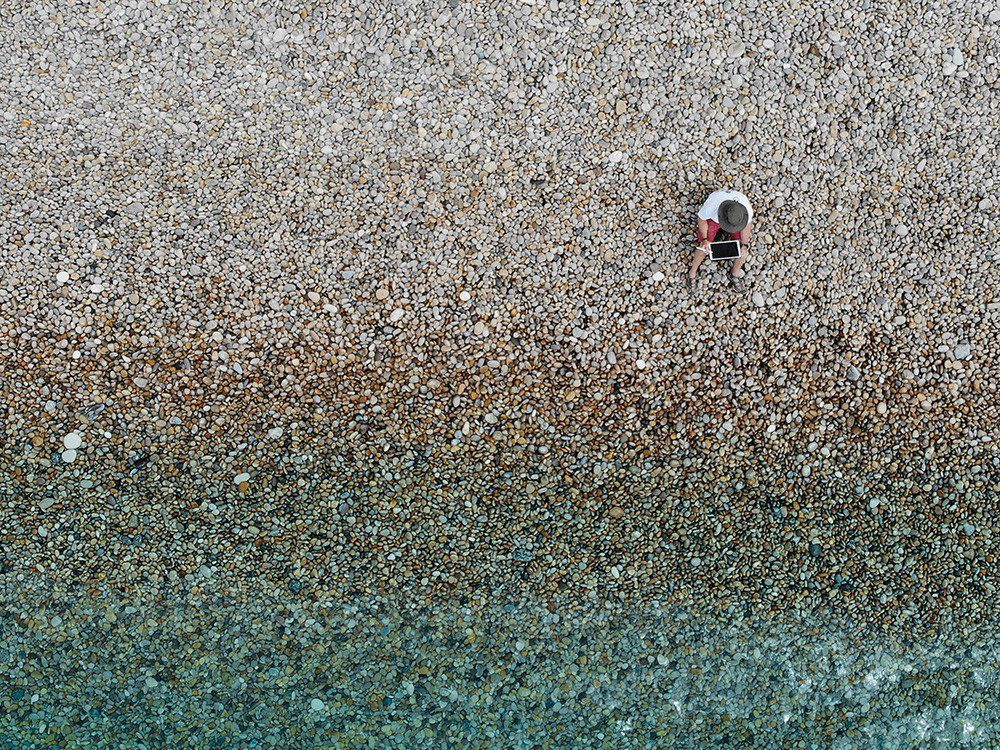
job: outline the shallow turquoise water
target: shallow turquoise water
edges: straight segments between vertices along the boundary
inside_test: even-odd
[[[884,635],[862,635],[847,623],[827,624],[796,618],[752,622],[736,615],[705,617],[677,609],[609,612],[601,607],[561,614],[531,603],[402,612],[373,601],[322,607],[260,596],[242,602],[190,592],[141,600],[118,598],[111,592],[49,599],[44,609],[13,605],[8,586],[0,632],[0,747],[215,748],[245,747],[502,748],[814,747],[843,748],[991,747],[1000,715],[996,641],[984,635],[967,644],[941,639],[903,643]]]

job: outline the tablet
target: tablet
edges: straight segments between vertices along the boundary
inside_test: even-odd
[[[710,242],[710,256],[712,260],[736,259],[742,256],[742,249],[739,241],[732,240],[728,241]]]

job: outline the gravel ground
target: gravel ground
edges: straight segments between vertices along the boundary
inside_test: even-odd
[[[0,3],[0,173],[0,578],[6,611],[25,612],[62,591],[91,593],[55,627],[5,623],[7,638],[64,644],[62,657],[21,658],[38,684],[56,685],[77,632],[81,653],[98,654],[87,608],[137,597],[167,608],[180,631],[191,599],[248,603],[265,594],[293,606],[340,606],[377,599],[423,623],[428,611],[467,607],[485,628],[507,602],[529,602],[574,623],[608,612],[617,628],[657,607],[690,613],[705,629],[734,617],[765,642],[774,626],[804,666],[809,627],[849,642],[842,624],[881,639],[920,638],[912,652],[933,661],[942,637],[954,646],[963,689],[969,688],[997,624],[998,412],[998,284],[997,213],[997,12],[973,3],[711,4],[632,2],[318,4]],[[744,290],[731,288],[723,265],[704,269],[696,298],[681,283],[694,243],[694,212],[709,192],[728,185],[754,202],[756,231]],[[622,721],[687,721],[692,743],[713,737],[715,720],[627,702],[657,698],[621,694]],[[767,747],[797,736],[762,707],[762,719],[739,718]],[[0,731],[63,726],[46,711],[0,715]],[[936,706],[924,691],[894,686],[890,694],[908,718]],[[230,681],[241,677],[218,641],[201,641]],[[576,732],[600,725],[592,708],[571,708]],[[906,747],[917,725],[902,722],[888,747]],[[28,688],[0,668],[0,696]],[[64,694],[65,709],[97,706],[89,695]],[[140,670],[123,647],[108,670]],[[823,719],[833,729],[865,726],[832,712]],[[264,650],[290,644],[273,632],[257,636]],[[297,695],[282,714],[293,721],[306,709]],[[212,736],[193,713],[192,738]],[[280,713],[284,692],[259,699]],[[795,715],[819,723],[816,702]],[[508,727],[509,747],[532,746]],[[712,682],[692,687],[712,705]],[[471,727],[499,726],[472,711]]]

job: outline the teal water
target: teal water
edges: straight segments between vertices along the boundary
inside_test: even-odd
[[[10,602],[18,581],[7,580],[0,634],[0,747],[189,748],[696,748],[754,747],[853,748],[995,747],[1000,710],[997,640],[985,632],[964,643],[941,638],[905,641],[882,634],[864,633],[847,622],[822,624],[815,616],[752,620],[734,611],[710,617],[678,609],[610,610],[602,604],[561,613],[528,601],[475,609],[456,605],[403,612],[372,600],[324,605],[260,595],[232,599],[197,590],[137,598],[98,590],[43,599],[36,589],[37,608]]]

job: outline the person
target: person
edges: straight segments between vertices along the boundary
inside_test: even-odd
[[[749,199],[739,191],[726,189],[713,192],[703,204],[697,215],[697,244],[692,264],[688,272],[687,286],[694,292],[697,279],[697,272],[700,265],[710,254],[710,243],[717,240],[731,239],[740,241],[743,252],[742,256],[735,260],[731,273],[734,279],[740,279],[746,274],[742,267],[749,256],[748,247],[751,239],[753,212]],[[721,230],[723,237],[719,236]]]

